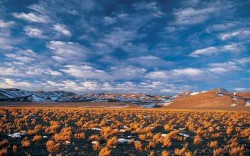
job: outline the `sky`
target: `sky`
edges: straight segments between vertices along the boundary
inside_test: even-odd
[[[158,94],[166,95],[180,93],[184,91],[201,91],[216,88],[225,88],[231,91],[250,91],[250,0],[211,0],[207,1],[197,0],[167,0],[151,1],[117,0],[72,0],[68,1],[54,0],[0,0],[0,88],[17,88],[29,90],[59,90],[72,91],[78,93],[98,93],[102,92],[113,93],[135,93]]]

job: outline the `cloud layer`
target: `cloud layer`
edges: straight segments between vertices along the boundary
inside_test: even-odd
[[[30,1],[14,6],[12,1],[3,1],[0,5],[0,86],[5,88],[14,87],[33,90],[66,90],[80,93],[101,92],[118,92],[122,93],[135,92],[155,94],[173,94],[188,90],[205,90],[217,87],[222,87],[236,91],[249,89],[250,75],[250,55],[249,51],[250,37],[250,22],[249,2],[244,2],[220,0],[205,1],[195,0],[182,2],[154,1],[149,2],[139,1],[127,1],[119,2],[107,1],[73,0],[70,4],[58,1],[40,0],[34,2]]]

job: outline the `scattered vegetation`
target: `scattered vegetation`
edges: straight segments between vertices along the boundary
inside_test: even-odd
[[[0,155],[97,155],[101,156],[118,155],[148,155],[152,156],[157,155],[165,156],[176,155],[194,156],[197,155],[211,155],[215,156],[226,155],[250,155],[250,127],[250,114],[246,112],[203,111],[152,109],[126,108],[121,109],[91,108],[42,108],[26,107],[20,108],[6,107],[0,109]]]

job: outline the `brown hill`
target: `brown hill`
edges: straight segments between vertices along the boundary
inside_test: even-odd
[[[236,95],[240,97],[245,99],[249,99],[250,101],[250,92],[237,92]]]
[[[236,107],[245,106],[246,103],[245,100],[239,97],[233,96],[233,94],[228,92],[222,92],[221,90],[215,89],[213,90],[196,94],[192,95],[193,94],[181,94],[181,96],[177,96],[177,98],[167,107],[176,108],[183,108],[202,107]],[[187,96],[182,96],[185,95]]]

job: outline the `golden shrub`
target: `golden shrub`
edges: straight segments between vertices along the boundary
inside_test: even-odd
[[[85,133],[78,133],[74,134],[74,137],[78,139],[85,139]]]
[[[12,148],[15,153],[16,153],[18,149],[19,148],[15,145],[14,144]]]
[[[0,149],[0,156],[7,156],[8,154],[8,153],[7,149],[3,148],[4,149]]]
[[[195,145],[201,144],[201,137],[198,135],[197,134],[194,138],[194,144],[197,144]]]
[[[224,151],[223,148],[216,148],[218,149],[214,149],[213,152],[213,156],[218,156],[222,155]]]
[[[42,136],[40,135],[35,135],[32,140],[32,142],[37,142],[41,140],[42,138]]]
[[[142,143],[139,141],[134,143],[135,149],[141,151],[142,149]]]
[[[161,156],[170,156],[171,155],[170,152],[169,152],[165,150],[163,150],[161,154]]]
[[[52,152],[58,152],[60,148],[60,143],[56,143],[52,140],[48,140],[46,144],[47,151],[51,153]]]
[[[209,143],[209,147],[212,148],[217,148],[218,146],[218,142],[216,141],[212,141]]]
[[[31,145],[30,141],[26,141],[28,140],[22,142],[22,147],[25,148],[29,148]]]
[[[4,139],[4,140],[0,142],[0,147],[1,149],[4,145],[5,146],[9,144],[9,141],[6,139]]]
[[[116,135],[114,138],[113,136],[110,140],[109,138],[107,142],[107,147],[112,148],[112,147],[117,145],[118,143]]]
[[[93,147],[93,150],[100,150],[101,149],[100,142],[98,141],[95,142],[97,143],[94,143],[92,147]]]
[[[106,147],[105,147],[101,149],[99,153],[99,156],[110,156],[111,154],[111,150],[110,150]]]

